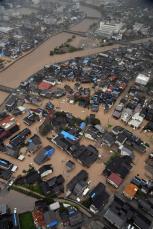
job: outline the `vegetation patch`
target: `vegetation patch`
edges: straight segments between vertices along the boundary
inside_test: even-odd
[[[32,213],[30,212],[25,212],[27,213],[20,214],[19,217],[21,229],[28,229],[26,228],[31,229],[35,229],[34,222],[33,223]]]
[[[25,188],[26,188],[32,191],[33,192],[35,192],[41,195],[43,195],[43,192],[41,186],[38,184],[28,185],[30,184],[25,184],[21,186]]]
[[[71,45],[70,42],[72,42],[75,37],[76,36],[72,36],[72,38],[69,38],[66,42],[62,44],[58,47],[54,48],[55,49],[50,51],[50,56],[62,54],[75,52],[76,51],[82,50],[81,48],[77,48]]]

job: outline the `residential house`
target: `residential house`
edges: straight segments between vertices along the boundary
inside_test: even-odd
[[[115,196],[113,201],[104,215],[104,219],[106,219],[112,226],[113,227],[120,229],[128,226],[128,227],[132,228],[131,227],[142,229],[150,229],[151,227],[152,222],[147,216],[142,213],[131,204],[130,203],[125,201],[119,197],[117,196]]]
[[[131,183],[127,185],[123,191],[124,196],[131,200],[134,198],[139,189],[135,184],[133,184]]]
[[[103,136],[102,138],[102,142],[109,147],[112,147],[115,142],[115,137],[113,133],[106,132]]]
[[[63,176],[61,175],[57,176],[56,176],[48,180],[41,183],[41,186],[43,191],[45,195],[47,195],[51,193],[58,195],[62,193],[64,193],[64,184],[65,180]]]
[[[109,195],[106,191],[104,184],[100,183],[90,192],[89,196],[91,201],[90,209],[94,214],[98,212],[101,208],[102,209],[107,202],[109,197]]]
[[[109,183],[116,188],[117,188],[122,184],[123,180],[118,174],[112,172],[107,178],[107,182]]]
[[[28,144],[27,149],[27,151],[31,153],[35,153],[37,151],[42,147],[42,143],[41,139],[38,135],[34,134],[31,138],[27,140]]]
[[[40,170],[38,170],[41,177],[42,178],[43,178],[53,173],[53,169],[52,165],[48,164],[44,165],[43,166],[38,169]]]
[[[88,174],[85,170],[81,170],[76,176],[71,179],[67,185],[67,189],[70,193],[74,193],[73,192],[75,189],[76,185],[81,183],[82,182],[87,182],[88,178]]]
[[[121,120],[127,124],[130,120],[132,118],[133,112],[130,108],[124,108],[124,109],[121,116]]]

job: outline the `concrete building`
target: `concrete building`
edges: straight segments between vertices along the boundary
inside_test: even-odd
[[[136,78],[135,82],[140,85],[145,86],[147,85],[150,79],[151,78],[143,74],[138,74],[138,76]]]
[[[97,29],[97,33],[98,33],[104,36],[104,37],[111,38],[112,36],[116,34],[116,35],[121,33],[121,28],[122,30],[123,25],[122,23],[110,24],[109,22],[109,24],[102,21],[101,23],[100,21],[100,26],[98,30]]]

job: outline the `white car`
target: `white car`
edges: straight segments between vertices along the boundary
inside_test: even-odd
[[[17,165],[13,165],[12,170],[11,168],[11,172],[13,172],[13,173],[17,171],[18,167]]]
[[[86,196],[90,190],[89,188],[86,188],[83,193],[83,194],[81,195]]]
[[[78,202],[82,201],[81,200],[78,196],[76,200],[78,201],[76,202]]]
[[[25,157],[24,155],[20,155],[18,158],[18,160],[22,161],[26,158]]]
[[[13,179],[9,181],[8,186],[11,187],[15,181],[15,178],[13,178]]]

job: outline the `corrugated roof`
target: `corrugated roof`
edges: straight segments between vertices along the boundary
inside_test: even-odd
[[[38,89],[43,90],[45,90],[46,88],[46,90],[51,88],[52,86],[50,83],[42,81],[40,84],[39,82]]]
[[[119,187],[123,181],[123,180],[119,175],[115,173],[111,173],[111,175],[106,179],[109,181],[113,183],[117,186]]]
[[[127,197],[131,199],[133,199],[137,192],[139,188],[134,184],[130,183],[130,184],[126,186],[123,192],[123,194]]]

